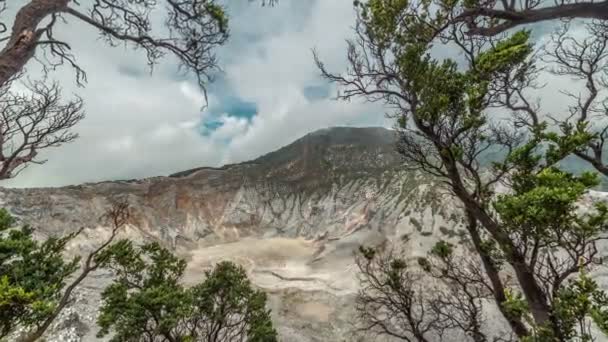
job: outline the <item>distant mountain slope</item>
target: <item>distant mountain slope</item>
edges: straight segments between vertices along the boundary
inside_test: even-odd
[[[352,298],[358,289],[352,256],[360,244],[380,244],[390,241],[398,244],[412,257],[423,255],[438,238],[461,241],[463,225],[458,203],[430,177],[419,173],[404,171],[402,160],[396,151],[394,132],[383,128],[362,128],[336,127],[313,132],[280,149],[247,162],[216,168],[204,167],[177,173],[170,176],[126,181],[111,181],[56,188],[16,189],[0,189],[0,205],[8,208],[22,220],[31,224],[39,236],[63,234],[85,227],[83,233],[71,246],[72,253],[83,253],[97,245],[109,231],[99,224],[99,218],[115,197],[128,200],[134,212],[133,222],[122,235],[138,241],[158,240],[189,260],[187,282],[199,281],[204,269],[220,259],[229,259],[243,264],[256,284],[270,293],[273,316],[283,341],[346,341],[352,318]],[[91,279],[72,310],[55,331],[62,335],[68,327],[75,327],[83,342],[92,340],[96,330],[94,320],[100,289],[108,280],[106,275]]]
[[[442,208],[442,196],[430,178],[403,170],[401,158],[395,151],[393,132],[382,128],[341,128],[322,130],[309,134],[280,149],[248,162],[216,168],[201,168],[178,173],[171,176],[127,181],[112,181],[57,188],[15,189],[0,189],[0,202],[24,221],[32,224],[39,236],[64,234],[85,226],[84,232],[71,246],[73,252],[82,253],[97,245],[107,232],[106,228],[98,225],[98,220],[114,197],[126,198],[134,210],[133,224],[123,234],[136,241],[158,240],[191,260],[188,279],[196,281],[207,264],[219,258],[230,258],[246,265],[255,283],[272,293],[272,307],[282,336],[288,341],[337,341],[344,335],[351,307],[342,308],[356,290],[351,253],[362,243],[379,243],[408,235],[417,236],[411,253],[424,250],[430,245],[432,232],[450,234],[459,224],[455,206]],[[108,280],[103,277],[94,279],[82,297],[76,312],[88,312],[87,317],[93,317],[100,284]],[[319,321],[312,307],[327,313]],[[95,326],[91,320],[85,320],[85,326]],[[93,329],[83,334],[95,334]]]
[[[315,168],[323,169],[327,164],[329,155],[336,149],[344,148],[344,152],[354,152],[358,150],[365,152],[377,152],[390,155],[389,163],[397,163],[399,158],[396,154],[394,145],[396,138],[393,131],[379,127],[358,128],[354,127],[334,127],[316,131],[305,136],[284,147],[266,154],[253,160],[237,164],[226,165],[219,168],[203,167],[180,172],[170,175],[170,177],[184,177],[203,170],[226,170],[237,167],[248,166],[258,166],[260,171],[265,171],[279,167],[283,167],[292,162],[300,163],[299,166],[307,167],[307,171],[315,172]],[[364,164],[371,160],[364,158],[353,159],[344,158],[334,161],[333,166],[352,169],[362,166],[366,169],[373,165]],[[364,165],[352,164],[357,160]],[[358,157],[352,155],[348,157]]]

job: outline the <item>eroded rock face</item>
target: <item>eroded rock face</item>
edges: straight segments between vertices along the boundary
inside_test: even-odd
[[[410,257],[422,256],[439,237],[458,239],[464,224],[456,202],[433,181],[419,173],[404,171],[399,157],[395,151],[392,132],[381,128],[335,128],[309,134],[290,145],[250,162],[217,168],[204,168],[182,172],[171,176],[138,180],[106,182],[58,188],[24,189],[1,189],[0,194],[1,205],[10,209],[16,216],[33,226],[40,237],[67,233],[85,227],[84,231],[70,246],[71,253],[84,253],[100,243],[108,233],[108,228],[98,221],[115,197],[127,199],[134,211],[133,223],[120,234],[138,241],[158,240],[189,260],[185,281],[190,284],[200,281],[204,270],[219,260],[230,259],[245,266],[255,284],[269,292],[275,323],[284,341],[353,341],[352,330],[353,297],[358,289],[352,255],[361,244],[376,245],[390,241],[398,244]],[[52,334],[75,330],[67,339],[95,340],[94,318],[100,291],[108,281],[108,276],[101,274],[88,280],[73,310],[78,317],[68,313]]]

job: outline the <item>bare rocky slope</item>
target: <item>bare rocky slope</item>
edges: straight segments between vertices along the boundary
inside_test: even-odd
[[[458,240],[462,227],[460,213],[453,200],[430,179],[418,173],[406,171],[394,147],[394,133],[382,128],[331,128],[309,134],[289,145],[252,161],[218,168],[198,168],[169,176],[137,180],[113,181],[56,188],[0,189],[0,205],[9,208],[17,217],[33,226],[40,237],[67,233],[82,227],[86,228],[70,247],[71,253],[83,253],[95,246],[107,235],[108,229],[99,224],[99,218],[114,198],[127,198],[134,211],[134,221],[121,235],[140,241],[158,240],[189,260],[186,281],[190,283],[200,281],[204,270],[218,260],[229,259],[245,266],[256,285],[270,292],[270,305],[282,341],[357,341],[349,332],[352,328],[353,297],[357,290],[356,274],[353,265],[353,251],[361,244],[375,245],[390,241],[403,244],[403,249],[412,257],[424,254],[439,236]],[[81,289],[72,309],[65,313],[51,335],[51,340],[96,341],[95,310],[99,303],[99,291],[108,281],[107,275],[97,274]]]

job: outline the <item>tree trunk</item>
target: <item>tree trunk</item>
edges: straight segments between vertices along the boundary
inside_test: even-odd
[[[550,320],[550,308],[547,302],[547,298],[535,278],[533,273],[525,262],[525,258],[521,256],[510,237],[488,213],[481,203],[470,194],[464,184],[457,165],[457,161],[449,153],[442,153],[447,149],[439,136],[429,127],[423,124],[415,114],[413,117],[417,128],[427,137],[431,140],[439,154],[442,162],[446,169],[447,177],[450,181],[452,192],[458,197],[465,207],[466,211],[482,224],[486,230],[496,241],[505,255],[508,262],[514,270],[519,283],[530,308],[531,313],[536,323],[540,325],[544,324]],[[415,108],[415,103],[411,105]]]
[[[442,157],[448,176],[451,181],[452,190],[457,197],[462,201],[468,213],[477,219],[499,244],[508,262],[514,270],[519,283],[530,308],[532,316],[537,324],[541,325],[549,322],[550,316],[550,307],[547,302],[547,298],[542,289],[538,284],[530,267],[526,264],[525,259],[519,252],[511,239],[500,226],[487,212],[478,201],[469,194],[463,183],[455,161],[450,156],[444,155]],[[437,147],[440,152],[443,148],[438,143]]]
[[[505,21],[494,26],[484,27],[474,27],[469,29],[469,34],[475,34],[485,36],[493,36],[506,31],[517,26],[536,23],[553,20],[578,18],[581,19],[587,19],[608,20],[608,1],[594,2],[588,1],[586,2],[575,2],[546,7],[540,6],[534,9],[520,10],[515,9],[509,10],[486,7],[475,8],[470,10],[466,10],[455,19],[458,21],[469,21],[474,18],[481,17],[503,20]]]
[[[28,61],[34,56],[37,44],[41,36],[44,32],[44,28],[37,28],[43,20],[53,14],[57,13],[66,8],[69,0],[32,0],[18,11],[11,31],[11,35],[5,47],[0,52],[0,86],[4,85],[21,72]]]
[[[37,329],[26,336],[19,342],[32,342],[36,341],[41,338],[68,303],[71,298],[72,293],[77,286],[84,280],[93,269],[86,266],[82,273],[68,286],[61,299],[54,310],[46,320]]]
[[[589,163],[599,172],[606,176],[608,176],[608,167],[603,163],[602,156],[602,151],[601,150],[597,151],[594,150],[594,157],[592,157],[584,153],[580,152],[574,152],[575,155],[580,158]]]
[[[507,299],[505,293],[504,285],[500,277],[499,272],[490,256],[488,256],[482,247],[482,241],[478,231],[477,222],[473,214],[468,211],[466,212],[468,221],[467,228],[472,240],[474,246],[482,261],[485,272],[489,279],[493,290],[493,294],[496,304],[504,318],[506,319],[514,333],[520,338],[528,336],[529,332],[524,323],[520,319],[516,318],[510,317],[505,310],[504,304]]]
[[[466,208],[487,230],[498,243],[505,254],[507,261],[513,268],[519,284],[529,305],[533,317],[536,323],[540,325],[547,323],[550,317],[550,308],[545,295],[542,289],[537,282],[532,271],[526,263],[524,258],[517,251],[509,237],[503,232],[501,228],[479,204],[468,196],[462,189],[454,189],[456,194],[464,204]]]

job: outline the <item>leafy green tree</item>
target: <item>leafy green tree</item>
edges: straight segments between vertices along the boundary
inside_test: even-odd
[[[16,227],[14,218],[4,209],[0,209],[0,340],[10,336],[24,342],[35,341],[41,337],[69,302],[73,292],[90,273],[98,269],[99,265],[94,260],[98,254],[111,244],[120,229],[128,220],[128,206],[123,203],[117,203],[104,215],[109,219],[111,226],[110,236],[81,262],[81,258],[77,257],[68,260],[65,256],[66,245],[82,231],[80,230],[60,238],[51,237],[41,242],[34,238],[32,229],[28,226]],[[23,331],[22,336],[14,336],[18,328]]]
[[[454,250],[444,243],[430,251],[432,262],[422,261],[421,268],[448,288],[446,305],[436,307],[444,316],[460,317],[453,328],[464,331],[474,341],[492,340],[474,325],[482,318],[475,308],[486,295],[464,291],[473,287],[458,282],[473,280],[481,287],[485,287],[516,338],[526,341],[590,341],[593,337],[588,322],[593,320],[598,327],[606,326],[604,293],[586,273],[603,262],[598,251],[598,242],[607,238],[608,209],[598,202],[584,214],[578,210],[578,204],[587,191],[598,184],[598,177],[590,172],[576,175],[559,168],[565,156],[585,154],[593,144],[603,141],[602,135],[588,131],[588,119],[600,109],[592,105],[598,94],[593,88],[599,81],[593,78],[602,62],[588,63],[604,57],[606,38],[598,37],[581,45],[557,35],[556,50],[546,56],[554,56],[558,73],[585,77],[591,97],[566,110],[571,114],[565,122],[542,116],[538,105],[528,97],[540,70],[529,31],[517,31],[503,38],[484,38],[468,34],[471,23],[457,21],[445,12],[446,7],[469,3],[444,2],[438,8],[433,1],[370,0],[355,3],[357,10],[356,39],[349,42],[347,58],[350,65],[346,73],[332,74],[315,54],[317,64],[324,76],[342,87],[338,97],[345,100],[357,97],[383,103],[393,110],[399,139],[398,148],[409,167],[434,175],[461,203],[468,221],[467,228],[471,249],[477,253],[472,264],[482,264],[481,277],[466,277],[478,273],[469,262],[454,262]],[[463,52],[463,61],[434,58],[432,48],[441,42],[456,47]],[[490,157],[491,168],[485,167],[484,154],[492,148],[504,152]],[[499,111],[506,120],[490,116],[490,111]],[[505,186],[509,191],[496,193],[498,184]],[[475,305],[461,305],[464,298],[470,298]],[[409,334],[405,340],[425,340]],[[371,272],[373,277],[383,272]]]
[[[137,247],[127,240],[118,242],[99,256],[98,260],[115,273],[117,279],[102,293],[103,303],[98,320],[100,337],[113,333],[112,341],[207,341],[211,342],[230,341],[246,341],[269,342],[277,340],[277,334],[272,325],[269,312],[266,308],[266,293],[253,288],[243,268],[229,262],[221,262],[210,271],[205,272],[206,279],[198,285],[188,288],[180,284],[186,265],[185,261],[178,258],[157,243],[152,243]]]
[[[515,1],[449,0],[427,0],[422,2],[423,6],[435,8],[432,13],[423,13],[419,16],[412,12],[416,19],[428,25],[432,25],[438,17],[446,25],[461,25],[466,34],[490,37],[499,35],[512,29],[532,24],[548,22],[564,21],[574,19],[588,19],[600,21],[608,19],[608,1],[578,1],[574,3],[539,0],[521,2]],[[412,3],[412,8],[416,7],[416,3]],[[356,4],[363,1],[355,0]]]
[[[51,238],[41,243],[34,240],[30,227],[14,228],[14,220],[4,208],[0,212],[0,285],[0,337],[4,338],[11,333],[19,326],[30,326],[42,322],[54,309],[62,293],[62,289],[66,283],[68,278],[78,267],[78,259],[64,260],[62,253],[66,244],[74,235],[73,234],[61,239]]]

